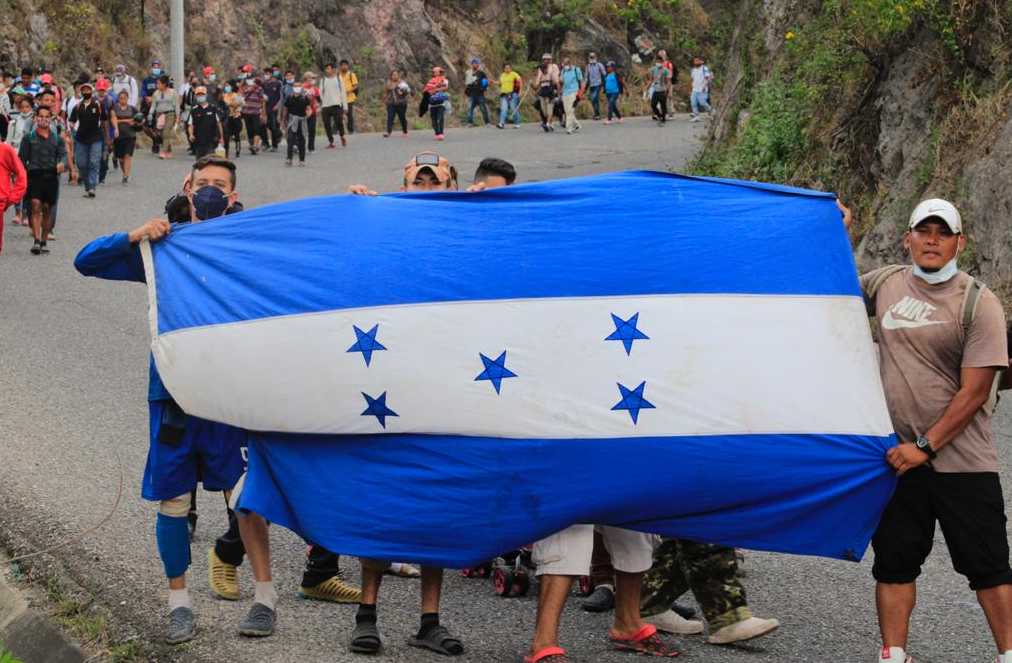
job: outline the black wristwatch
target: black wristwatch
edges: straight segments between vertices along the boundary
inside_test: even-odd
[[[918,449],[927,454],[929,458],[933,460],[937,458],[937,455],[930,445],[930,441],[927,437],[921,436],[914,442]]]

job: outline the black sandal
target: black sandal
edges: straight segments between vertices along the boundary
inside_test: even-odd
[[[381,645],[380,636],[377,625],[374,623],[364,622],[366,623],[358,623],[353,631],[350,647],[351,651],[357,653],[375,653],[379,652]]]
[[[416,636],[409,637],[408,644],[417,647],[423,647],[435,652],[446,655],[458,655],[463,653],[464,649],[460,640],[450,634],[450,633],[443,625],[439,625],[432,628],[424,638],[420,638]]]

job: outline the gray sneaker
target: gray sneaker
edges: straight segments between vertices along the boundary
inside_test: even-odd
[[[171,611],[169,615],[169,624],[165,633],[165,640],[168,645],[175,645],[184,643],[193,639],[196,629],[196,618],[194,613],[190,608],[184,607],[180,607]]]
[[[239,634],[251,637],[265,637],[273,634],[277,615],[276,611],[269,608],[263,604],[259,603],[254,603],[246,618],[239,624]]]

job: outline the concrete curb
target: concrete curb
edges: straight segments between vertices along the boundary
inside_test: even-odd
[[[28,663],[84,663],[88,657],[44,614],[31,608],[21,592],[7,584],[0,575],[0,640],[15,659]]]

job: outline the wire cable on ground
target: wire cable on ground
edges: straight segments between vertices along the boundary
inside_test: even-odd
[[[30,558],[47,554],[66,547],[83,539],[87,536],[95,532],[109,522],[120,504],[124,480],[124,472],[121,459],[118,463],[119,479],[116,497],[111,509],[96,525],[85,531],[70,537],[59,543],[45,549],[7,559],[0,560],[0,565],[12,564]]]

